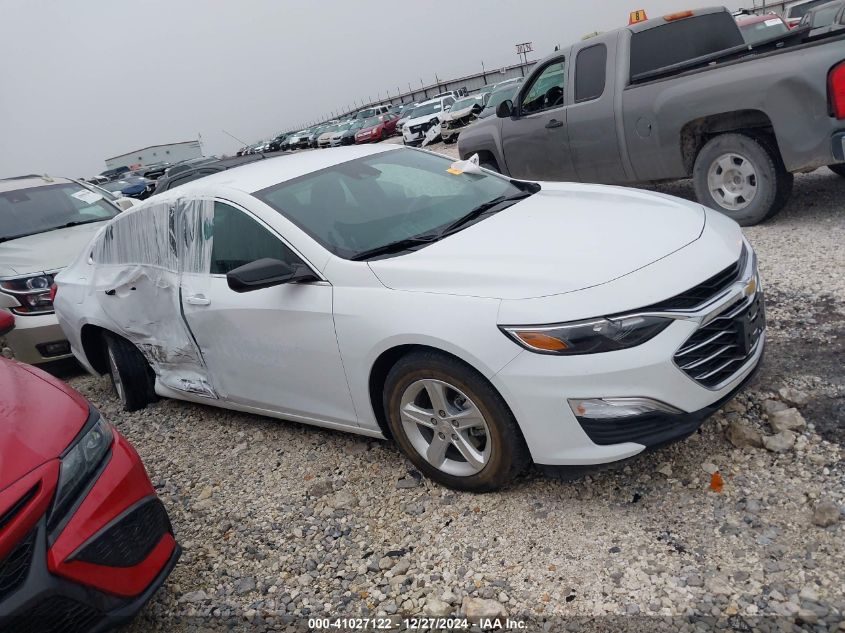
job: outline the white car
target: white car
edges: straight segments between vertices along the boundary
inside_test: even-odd
[[[486,100],[484,95],[473,95],[458,100],[451,107],[448,112],[444,113],[440,116],[441,124],[441,136],[444,143],[448,144],[456,142],[461,129],[465,127],[477,118],[477,115],[483,110]]]
[[[453,97],[447,96],[424,101],[411,111],[408,119],[402,126],[403,143],[407,145],[421,145],[429,128],[440,124],[440,115],[448,110],[455,101]]]
[[[74,354],[93,374],[109,374],[126,409],[143,408],[155,394],[394,440],[420,470],[443,485],[477,492],[503,486],[528,464],[587,465],[620,460],[691,433],[742,386],[760,361],[765,341],[763,306],[754,253],[734,221],[692,202],[631,189],[584,184],[520,182],[422,150],[378,144],[259,161],[200,179],[148,200],[114,218],[57,279],[56,311]]]

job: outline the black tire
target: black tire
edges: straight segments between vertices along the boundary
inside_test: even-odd
[[[407,354],[396,363],[387,376],[383,398],[383,403],[390,430],[399,447],[421,472],[431,479],[447,487],[461,491],[482,492],[497,490],[512,481],[530,462],[529,452],[513,415],[502,397],[484,377],[467,365],[448,355],[434,351],[423,351]],[[484,418],[488,430],[484,442],[489,442],[489,455],[482,469],[470,475],[458,475],[445,472],[432,464],[414,447],[406,432],[400,417],[400,407],[404,393],[419,381],[426,379],[445,382],[461,392],[473,403]],[[453,444],[448,450],[452,450],[453,458],[462,459]]]
[[[793,176],[785,168],[773,143],[755,136],[739,133],[728,133],[714,137],[704,145],[697,155],[693,170],[693,183],[697,198],[703,205],[727,215],[743,226],[750,226],[756,224],[777,213],[785,204],[791,192]],[[711,193],[708,183],[708,172],[717,159],[728,154],[734,154],[750,164],[754,171],[754,180],[756,191],[750,201],[743,208],[732,208],[723,204]]]
[[[834,173],[842,177],[845,177],[845,163],[839,163],[841,164],[828,165],[828,169]]]
[[[490,158],[480,159],[479,163],[480,167],[499,173],[502,173],[495,159]]]
[[[142,353],[131,343],[125,339],[112,334],[107,334],[105,338],[107,349],[107,357],[111,381],[117,395],[126,411],[133,411],[145,408],[147,404],[154,402],[158,399],[154,389],[155,381],[155,375]]]

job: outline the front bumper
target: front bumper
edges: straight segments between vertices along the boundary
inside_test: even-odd
[[[15,315],[15,328],[4,337],[7,345],[11,350],[15,359],[28,364],[39,364],[63,359],[71,357],[71,351],[65,335],[59,326],[55,313],[41,315],[23,316]]]
[[[25,582],[13,593],[0,604],[0,629],[4,631],[72,631],[76,633],[98,633],[109,630],[132,619],[150,599],[171,573],[181,554],[181,548],[176,544],[163,565],[149,584],[141,593],[133,597],[120,597],[66,580],[52,574],[47,567],[46,523],[42,518],[34,533],[30,567]]]
[[[659,314],[673,318],[673,322],[654,338],[636,347],[612,352],[574,356],[547,355],[524,351],[491,379],[510,407],[519,424],[534,461],[543,465],[593,465],[626,459],[649,448],[688,436],[746,382],[761,362],[766,340],[763,300],[754,260],[751,256],[737,279],[698,308],[686,310],[659,309]],[[634,417],[593,419],[577,418],[568,401],[604,398],[645,398],[669,405],[680,413],[651,413]],[[712,342],[698,344],[702,334]],[[690,348],[699,350],[698,356],[690,356]],[[647,307],[640,314],[652,314]]]
[[[43,515],[33,524],[28,521],[17,526],[14,518],[8,529],[22,528],[26,535],[0,565],[0,631],[103,631],[133,617],[168,576],[180,555],[166,512],[157,497],[138,455],[127,441],[115,431],[115,440],[97,475],[65,517],[53,524],[48,522],[50,513]],[[50,481],[41,482],[47,489],[58,475],[58,468],[51,470]]]

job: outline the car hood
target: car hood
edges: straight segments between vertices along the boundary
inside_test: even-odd
[[[458,110],[451,110],[442,116],[441,115],[441,120],[448,121],[459,119],[467,116],[472,113],[472,106]]]
[[[45,232],[0,243],[0,277],[22,275],[59,269],[71,264],[94,235],[107,221],[99,222]]]
[[[42,371],[24,364],[0,358],[0,454],[0,489],[4,488],[43,463],[56,458],[68,447],[84,425],[89,415],[88,403],[78,394],[63,386],[61,382]]]
[[[518,203],[440,241],[408,254],[369,262],[370,267],[381,282],[390,289],[506,299],[522,299],[566,293],[606,283],[650,264],[682,248],[699,238],[704,228],[705,212],[701,205],[663,195],[625,188],[582,184],[541,183],[541,191]]]

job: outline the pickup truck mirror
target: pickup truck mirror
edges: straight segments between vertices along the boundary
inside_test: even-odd
[[[496,110],[496,114],[498,118],[506,118],[511,116],[513,108],[513,104],[511,100],[505,100],[498,105]]]
[[[262,258],[231,270],[227,275],[227,281],[230,288],[236,292],[241,293],[284,284],[308,281],[313,281],[317,279],[304,263],[292,265],[282,261],[270,258]]]

